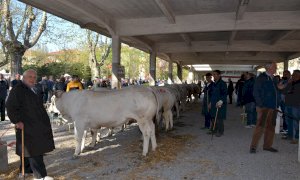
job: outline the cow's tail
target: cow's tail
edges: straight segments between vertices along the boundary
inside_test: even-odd
[[[160,101],[158,96],[159,96],[155,89],[150,87],[149,88],[153,94],[155,98],[157,105],[155,119],[155,124],[158,125],[160,121],[160,105],[161,107]]]

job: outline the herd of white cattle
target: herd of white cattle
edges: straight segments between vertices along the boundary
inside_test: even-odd
[[[60,113],[64,119],[74,123],[74,130],[76,142],[76,147],[74,157],[75,159],[81,153],[84,147],[85,136],[86,130],[91,130],[92,134],[92,141],[91,146],[95,146],[97,130],[102,127],[112,128],[121,126],[129,121],[135,120],[138,124],[139,128],[142,133],[143,139],[143,155],[146,156],[148,152],[150,139],[153,152],[157,146],[155,134],[155,126],[162,120],[166,130],[173,129],[173,112],[179,119],[179,113],[184,110],[187,102],[192,100],[191,96],[194,96],[194,101],[198,101],[198,96],[202,89],[197,84],[174,84],[169,86],[157,87],[131,86],[117,90],[111,90],[104,88],[100,88],[91,90],[87,90],[66,92],[60,91],[55,92],[55,96],[52,97],[50,106],[46,109],[51,113]]]

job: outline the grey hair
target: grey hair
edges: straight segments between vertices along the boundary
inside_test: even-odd
[[[23,74],[23,76],[26,76],[29,72],[33,72],[36,76],[37,74],[37,72],[36,71],[32,69],[30,69],[26,70]]]
[[[274,63],[275,62],[269,62],[267,63],[266,63],[264,67],[266,68],[264,69],[267,69],[271,68]]]

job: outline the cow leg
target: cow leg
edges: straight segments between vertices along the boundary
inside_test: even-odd
[[[83,125],[78,123],[78,122],[75,123],[74,121],[74,126],[75,126],[74,130],[76,143],[75,154],[74,152],[73,158],[77,158],[81,152],[82,146],[81,148],[82,144],[82,141],[84,133],[85,127],[83,127]]]
[[[152,123],[150,122],[151,139],[152,147],[152,151],[156,151],[155,150],[157,146],[155,132],[155,127],[154,123]]]
[[[170,120],[169,113],[170,110],[168,110],[164,112],[163,117],[164,115],[165,127],[166,132],[169,128],[169,124]]]
[[[168,112],[169,121],[170,129],[173,129],[173,115],[171,110],[169,111]]]
[[[143,137],[143,151],[142,155],[145,156],[147,155],[149,147],[149,144],[151,132],[150,127],[146,124],[147,122],[143,123],[139,123],[139,127],[142,133]]]
[[[95,147],[97,139],[97,137],[98,133],[96,132],[98,132],[97,129],[91,129],[92,141],[90,145],[88,146],[91,147]]]

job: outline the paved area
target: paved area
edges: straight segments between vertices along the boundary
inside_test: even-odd
[[[269,179],[284,179],[295,180],[300,178],[300,164],[297,160],[298,146],[281,139],[281,135],[276,135],[274,143],[274,147],[279,149],[279,153],[263,152],[261,142],[256,154],[249,154],[249,147],[253,129],[245,129],[241,119],[242,108],[238,108],[233,105],[228,106],[228,117],[225,123],[225,134],[221,137],[211,137],[206,130],[200,130],[204,123],[204,117],[200,115],[201,110],[200,103],[188,104],[188,111],[181,113],[181,119],[175,121],[174,130],[169,132],[161,132],[157,135],[158,149],[154,152],[150,152],[147,157],[142,157],[142,144],[140,138],[140,133],[136,124],[132,124],[126,131],[117,133],[111,137],[103,137],[93,150],[86,149],[79,159],[75,160],[71,160],[72,154],[74,153],[75,143],[72,132],[65,132],[55,133],[56,150],[45,157],[48,173],[58,179],[171,179],[226,179],[230,180],[235,179],[260,179],[264,180]],[[18,158],[14,153],[14,148],[9,148],[9,156],[10,170],[5,174],[0,174],[0,179],[13,179],[17,173]],[[2,137],[5,140],[12,141],[14,137],[12,129]],[[8,122],[1,122],[0,136],[2,134],[6,126],[9,127]],[[89,136],[87,140],[89,142],[91,138]]]

